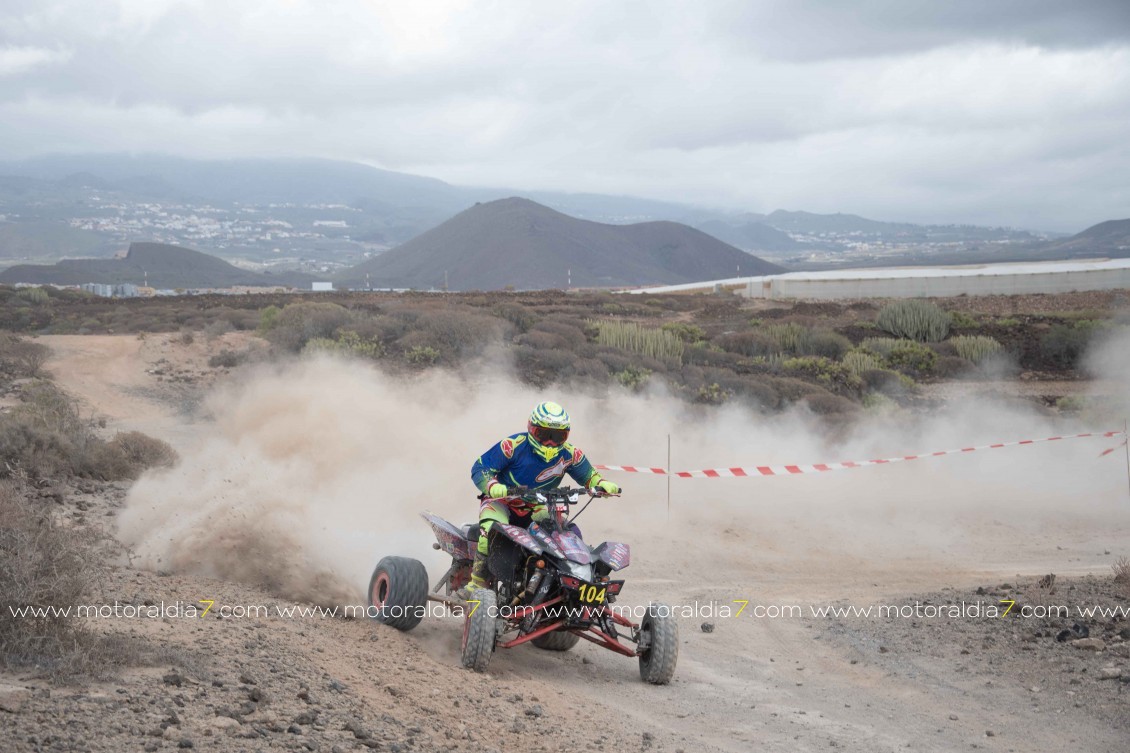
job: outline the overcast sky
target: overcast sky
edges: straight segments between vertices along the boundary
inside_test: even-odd
[[[353,160],[464,184],[621,193],[753,211],[779,208],[852,212],[878,219],[998,224],[1073,232],[1103,219],[1130,217],[1130,0],[884,0],[586,1],[168,0],[4,0],[0,5],[0,157],[15,158],[53,152],[132,151],[203,157],[313,156]]]

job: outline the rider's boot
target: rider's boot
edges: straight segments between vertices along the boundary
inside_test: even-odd
[[[454,595],[458,598],[464,601],[470,600],[475,590],[490,588],[486,578],[487,574],[486,568],[487,554],[476,550],[473,562],[470,582],[465,586],[456,591]]]

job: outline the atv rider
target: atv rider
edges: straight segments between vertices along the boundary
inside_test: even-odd
[[[566,472],[577,482],[591,491],[595,489],[611,494],[618,494],[621,488],[611,481],[603,480],[581,450],[566,441],[570,432],[570,416],[559,404],[544,401],[533,409],[528,421],[527,431],[511,435],[496,444],[476,460],[471,469],[472,480],[483,495],[479,513],[479,536],[470,583],[455,594],[461,599],[469,599],[473,590],[489,588],[486,566],[489,551],[488,534],[495,523],[512,524],[527,527],[532,520],[544,520],[550,515],[544,504],[535,506],[533,511],[513,509],[500,499],[507,496],[512,487],[525,487],[530,490],[557,488]]]

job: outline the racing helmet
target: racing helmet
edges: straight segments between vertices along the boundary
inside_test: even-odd
[[[534,450],[547,461],[551,460],[559,454],[569,435],[571,426],[569,415],[562,406],[553,402],[543,402],[535,407],[530,415],[527,428],[530,442]]]

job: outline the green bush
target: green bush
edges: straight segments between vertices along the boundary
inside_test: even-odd
[[[732,396],[732,392],[723,388],[716,382],[700,387],[694,398],[694,402],[703,404],[716,405],[724,403]]]
[[[630,365],[621,371],[614,373],[613,377],[617,382],[626,387],[633,390],[638,390],[647,383],[652,373],[649,369],[637,367],[633,365]]]
[[[441,355],[439,351],[429,346],[414,346],[404,354],[406,359],[410,364],[419,367],[426,367],[435,364]]]
[[[938,360],[938,355],[928,347],[912,340],[901,340],[894,345],[886,357],[888,365],[893,368],[917,378],[927,377],[933,374]]]
[[[277,306],[271,305],[260,311],[258,330],[260,334],[264,334],[274,328],[277,322],[281,309]]]
[[[807,328],[792,322],[781,324],[774,324],[760,328],[763,334],[776,344],[776,352],[794,355],[810,355],[807,347],[811,337],[811,331]]]
[[[851,342],[844,336],[829,330],[813,330],[810,335],[805,349],[801,354],[827,357],[834,360],[842,358],[852,347]]]
[[[883,368],[883,363],[882,359],[866,349],[856,349],[845,353],[842,359],[843,365],[856,375],[860,375],[865,371]]]
[[[35,305],[42,305],[50,303],[50,296],[44,288],[39,287],[21,288],[17,293],[17,297],[27,301]]]
[[[863,386],[862,379],[842,364],[827,358],[816,356],[803,356],[784,360],[781,365],[786,372],[802,375],[812,379],[834,393],[841,394],[858,394]]]
[[[670,322],[662,325],[661,329],[675,336],[684,342],[689,344],[693,344],[702,341],[706,339],[706,332],[701,328],[695,325],[683,322]]]
[[[615,320],[595,322],[598,329],[596,337],[598,344],[619,348],[655,358],[681,363],[685,347],[684,342],[677,336],[668,331],[644,327],[636,323]]]
[[[877,315],[877,324],[883,330],[897,337],[910,339],[921,342],[937,342],[946,338],[950,327],[950,316],[935,304],[917,299],[906,299],[885,304]]]
[[[888,356],[893,348],[901,341],[894,338],[876,337],[863,339],[860,345],[861,349],[874,353],[884,358]]]
[[[976,319],[967,313],[959,311],[949,313],[951,327],[961,329],[973,329],[978,327],[979,325]]]
[[[1092,320],[1081,320],[1072,324],[1056,324],[1040,338],[1040,349],[1044,357],[1063,368],[1074,368],[1097,332],[1102,326],[1099,322]]]
[[[991,337],[983,336],[956,336],[949,341],[960,357],[974,363],[979,363],[989,357],[1001,352],[1002,347],[998,341]]]
[[[351,330],[343,330],[334,338],[315,338],[308,341],[303,349],[303,353],[318,352],[323,352],[346,356],[376,360],[384,354],[384,348],[379,341],[364,339],[356,332]]]

